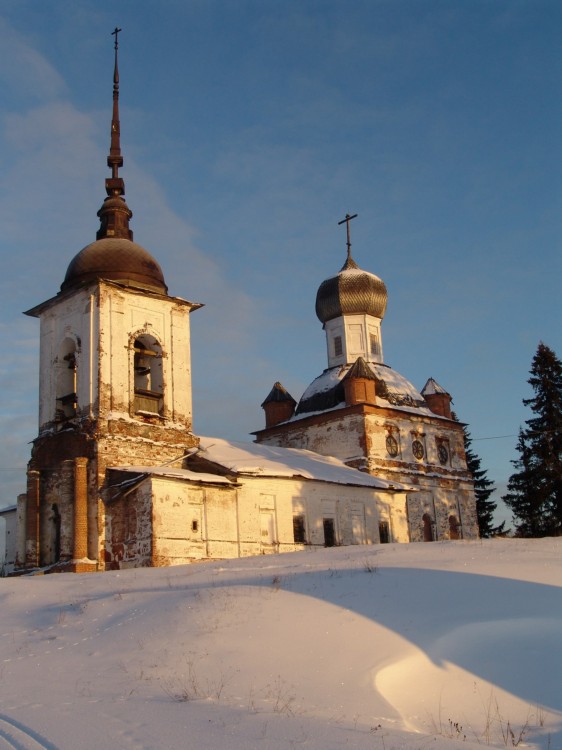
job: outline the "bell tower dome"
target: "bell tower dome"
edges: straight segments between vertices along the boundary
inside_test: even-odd
[[[148,251],[133,241],[133,233],[128,224],[133,215],[124,198],[125,190],[124,180],[119,174],[119,169],[123,166],[124,160],[121,152],[120,133],[119,100],[118,37],[120,30],[116,28],[113,33],[115,37],[115,48],[113,83],[113,103],[111,127],[110,148],[106,163],[111,170],[111,177],[106,178],[105,185],[107,196],[97,214],[100,220],[100,227],[96,234],[96,241],[83,248],[70,262],[61,288],[63,292],[80,287],[98,278],[104,278],[125,286],[134,286],[161,293],[166,294],[167,288],[161,268]]]

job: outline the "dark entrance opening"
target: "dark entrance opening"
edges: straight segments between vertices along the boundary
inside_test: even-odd
[[[324,518],[323,521],[324,535],[325,543],[325,547],[331,547],[335,546],[336,539],[335,538],[335,524],[333,518]]]
[[[379,524],[379,531],[380,543],[390,543],[390,534],[389,523],[386,521],[381,521]]]

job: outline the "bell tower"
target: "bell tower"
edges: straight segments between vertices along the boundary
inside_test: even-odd
[[[190,336],[190,313],[202,305],[169,295],[161,267],[149,252],[135,242],[129,224],[132,214],[125,200],[125,184],[118,171],[123,165],[120,138],[119,103],[118,38],[120,29],[114,29],[113,103],[110,150],[107,162],[112,174],[104,181],[107,195],[99,212],[100,226],[95,239],[71,260],[58,295],[25,312],[40,319],[39,429],[28,467],[28,484],[25,512],[26,543],[24,567],[48,566],[76,571],[106,568],[105,535],[106,470],[116,466],[157,466],[180,457],[199,442],[192,431]]]

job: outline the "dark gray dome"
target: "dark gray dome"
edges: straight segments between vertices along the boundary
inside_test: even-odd
[[[61,290],[64,291],[78,287],[98,278],[109,280],[127,286],[133,286],[167,295],[167,288],[161,268],[148,251],[133,241],[123,238],[106,238],[94,241],[81,250],[69,264]]]
[[[403,407],[419,409],[421,413],[431,414],[424,398],[414,386],[402,375],[388,366],[380,363],[364,362],[365,369],[371,372],[376,384],[375,388],[377,401],[377,405],[389,407]],[[324,412],[345,404],[344,380],[350,371],[357,367],[357,363],[328,368],[310,384],[303,394],[296,410],[296,415]],[[363,372],[360,376],[364,377],[367,373]]]
[[[388,295],[386,287],[383,281],[375,275],[359,268],[350,255],[341,270],[337,275],[323,281],[318,290],[316,300],[316,314],[322,323],[346,314],[367,314],[382,319],[385,313]]]

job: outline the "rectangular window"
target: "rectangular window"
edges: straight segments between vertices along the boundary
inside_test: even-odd
[[[304,515],[293,515],[293,522],[294,542],[302,544],[306,543],[306,536],[305,519]]]
[[[342,341],[342,337],[337,335],[334,339],[334,356],[338,357],[342,355],[343,351]]]
[[[389,523],[386,521],[381,521],[379,524],[379,535],[381,544],[385,544],[390,542],[390,534]]]
[[[370,343],[370,354],[373,356],[379,356],[379,347],[377,335],[374,333],[370,333],[369,337]]]
[[[363,326],[356,324],[350,324],[348,328],[349,335],[348,339],[350,346],[351,353],[355,355],[364,353],[364,341]]]

